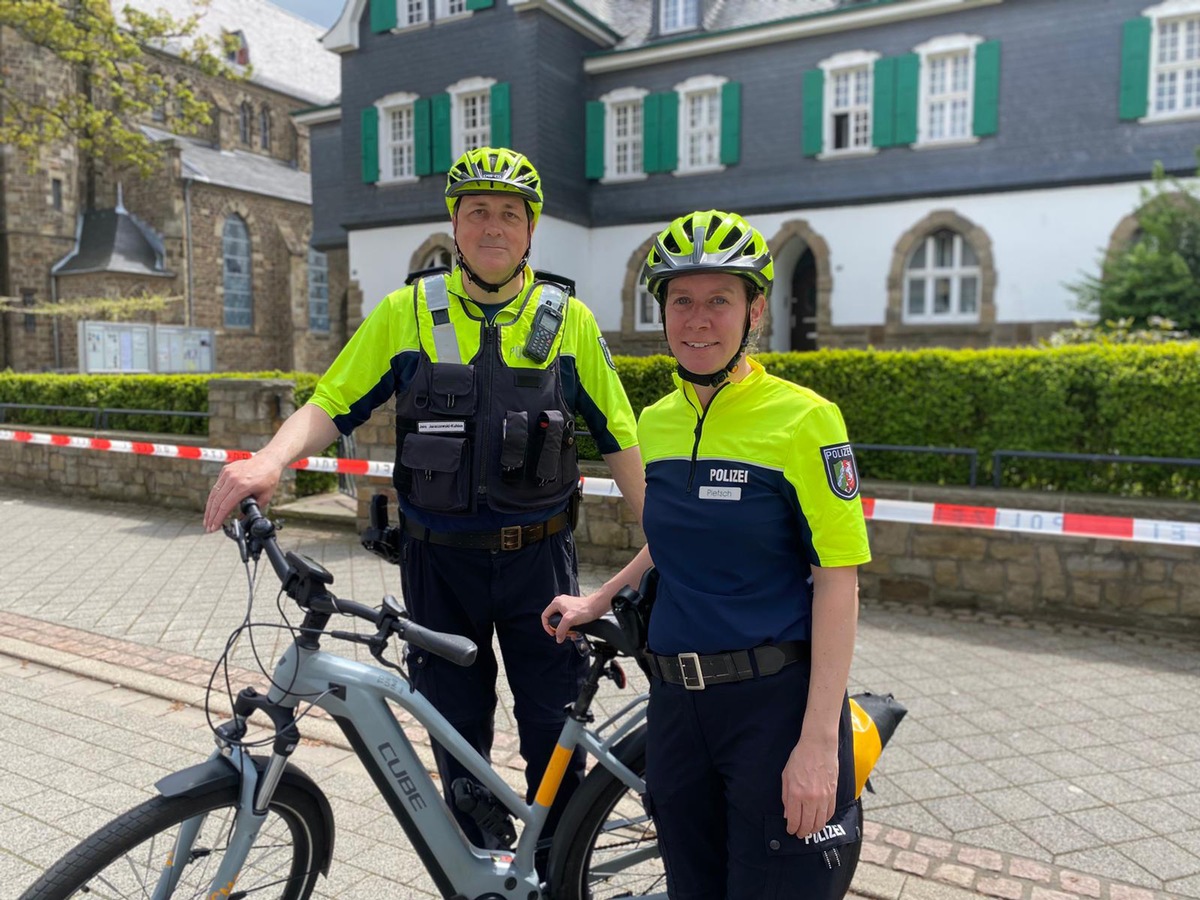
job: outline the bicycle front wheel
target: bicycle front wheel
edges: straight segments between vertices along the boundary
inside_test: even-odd
[[[666,880],[654,824],[641,797],[605,769],[596,766],[581,785],[564,814],[556,833],[566,840],[566,845],[551,869],[555,900],[597,900],[601,898],[636,897],[652,895],[666,896]],[[614,752],[639,778],[645,775],[645,731],[644,727],[621,743]]]
[[[187,858],[172,863],[183,868],[172,898],[206,897],[229,841],[239,800],[236,787],[199,796],[155,797],[123,814],[67,853],[21,896],[21,900],[40,900],[150,898],[173,852],[181,824],[202,815],[203,824]],[[245,893],[259,900],[307,900],[313,890],[318,868],[326,853],[322,813],[310,796],[286,784],[279,784],[264,824],[237,879],[236,893]]]

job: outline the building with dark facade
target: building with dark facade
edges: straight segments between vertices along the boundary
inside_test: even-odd
[[[656,308],[636,282],[651,236],[682,211],[713,207],[742,211],[767,236],[778,261],[764,346],[776,350],[834,347],[992,346],[1030,343],[1079,317],[1069,285],[1098,270],[1104,252],[1134,237],[1133,217],[1156,160],[1172,173],[1192,175],[1200,136],[1200,0],[648,0],[349,0],[323,45],[342,56],[341,101],[298,116],[312,133],[316,247],[348,249],[353,301],[368,311],[412,270],[450,258],[452,242],[442,197],[445,170],[464,148],[506,143],[528,154],[542,173],[547,200],[531,259],[534,266],[574,278],[613,346],[635,354],[662,347]]]

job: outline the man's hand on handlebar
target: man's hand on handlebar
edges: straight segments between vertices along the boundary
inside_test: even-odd
[[[266,508],[275,492],[282,474],[282,468],[269,457],[260,454],[247,459],[235,461],[224,466],[208,497],[204,515],[204,529],[210,533],[216,531],[230,514],[236,511],[241,499],[253,496],[261,508]]]

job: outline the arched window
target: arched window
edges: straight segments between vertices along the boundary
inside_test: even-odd
[[[253,326],[253,306],[250,238],[246,224],[237,214],[229,216],[225,222],[222,235],[224,302],[224,323],[226,327],[239,328],[248,328]]]
[[[260,110],[259,122],[260,134],[260,145],[262,150],[270,150],[271,146],[271,114],[268,106],[264,104]]]
[[[925,322],[975,322],[979,320],[980,293],[980,265],[975,249],[959,233],[943,227],[918,242],[909,257],[905,272],[904,321],[908,323]]]
[[[251,143],[253,108],[249,102],[243,102],[240,107],[240,139],[243,144],[249,146]]]
[[[424,269],[441,266],[449,270],[453,268],[453,264],[451,250],[445,247],[437,247],[430,251],[423,261],[421,268]]]
[[[308,250],[308,287],[309,309],[309,328],[310,332],[328,333],[330,329],[328,263],[327,255],[310,246]]]

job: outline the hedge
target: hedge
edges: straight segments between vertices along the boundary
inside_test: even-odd
[[[756,357],[775,375],[807,386],[839,404],[854,443],[970,448],[979,451],[980,482],[990,483],[991,453],[997,449],[1193,458],[1200,456],[1200,342],[1153,345],[1083,345],[1043,349],[876,351],[822,351],[814,353],[762,354]],[[309,398],[317,380],[313,374],[272,372],[251,374],[154,376],[0,375],[0,401],[67,405],[206,410],[208,381],[213,377],[282,377],[295,379],[297,406]],[[1009,487],[1200,499],[1200,468],[1023,460],[1005,463],[1003,485]],[[859,468],[866,478],[946,484],[967,484],[967,458],[861,450]],[[615,357],[614,362],[636,411],[672,390],[673,360],[657,357]],[[173,433],[203,433],[204,420],[133,416],[110,427]],[[91,425],[91,416],[34,414],[22,412],[22,424]],[[594,445],[587,438],[579,445],[585,458],[597,458]]]

